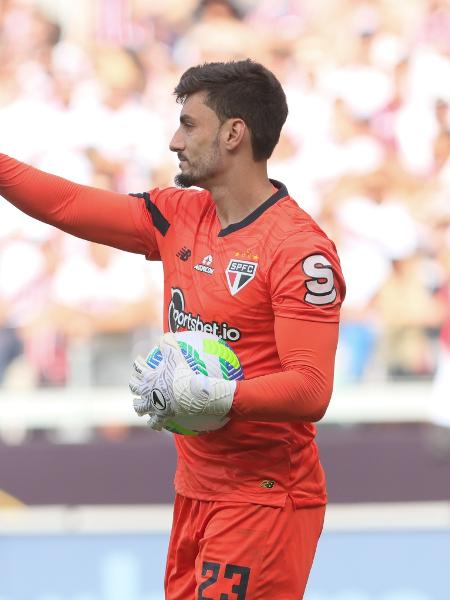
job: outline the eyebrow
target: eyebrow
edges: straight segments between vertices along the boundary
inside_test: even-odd
[[[186,114],[180,115],[180,123],[185,124],[188,122],[194,122],[195,120],[189,115],[185,113]]]

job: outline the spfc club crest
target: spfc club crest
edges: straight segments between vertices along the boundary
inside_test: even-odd
[[[236,259],[231,259],[226,271],[226,275],[229,288],[232,295],[235,295],[252,280],[255,276],[258,264],[254,262]]]

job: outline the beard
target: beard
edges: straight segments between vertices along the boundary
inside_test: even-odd
[[[197,184],[197,178],[190,174],[186,174],[180,173],[175,176],[174,181],[176,186],[182,188],[188,188]]]
[[[176,185],[181,188],[188,188],[192,186],[203,187],[205,183],[216,175],[218,171],[220,160],[219,139],[219,135],[217,134],[211,145],[209,153],[199,162],[191,168],[190,172],[182,173],[177,174],[174,179]]]

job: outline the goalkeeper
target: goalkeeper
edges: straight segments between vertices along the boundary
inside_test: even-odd
[[[149,414],[151,427],[158,430],[171,415],[205,413],[230,416],[230,421],[220,430],[199,437],[174,436],[178,455],[174,517],[166,569],[165,588],[167,600],[268,600],[297,600],[302,599],[322,527],[326,501],[325,476],[318,457],[314,423],[324,415],[331,397],[340,308],[346,290],[334,244],[290,196],[284,184],[268,178],[267,165],[287,115],[286,97],[276,77],[260,64],[247,60],[227,63],[209,63],[186,70],[174,91],[181,106],[179,126],[169,145],[180,161],[174,188],[152,190],[127,196],[78,185],[29,167],[5,155],[0,155],[0,193],[24,212],[76,236],[144,255],[149,260],[161,260],[164,265],[164,319],[166,332],[161,341],[164,359],[154,372],[137,358],[130,381],[138,414]],[[236,383],[191,376],[172,336],[177,330],[196,328],[218,332],[235,350],[244,369],[245,379]],[[194,268],[207,263],[208,269]],[[161,402],[155,402],[155,389]]]

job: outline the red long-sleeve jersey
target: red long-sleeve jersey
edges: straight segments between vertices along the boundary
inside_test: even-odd
[[[326,498],[324,474],[318,458],[313,421],[323,416],[331,394],[340,305],[346,291],[335,247],[314,221],[289,196],[285,186],[276,182],[277,191],[241,222],[222,230],[210,192],[171,188],[130,196],[125,196],[74,184],[24,165],[0,154],[0,193],[28,214],[80,237],[144,255],[151,260],[162,260],[164,265],[165,290],[164,294],[165,330],[197,329],[212,332],[224,338],[236,350],[244,369],[245,380],[239,382],[228,424],[221,430],[197,437],[174,436],[179,458],[175,482],[179,494],[202,499],[227,499],[281,506],[289,494],[297,506],[309,506],[324,503]]]

